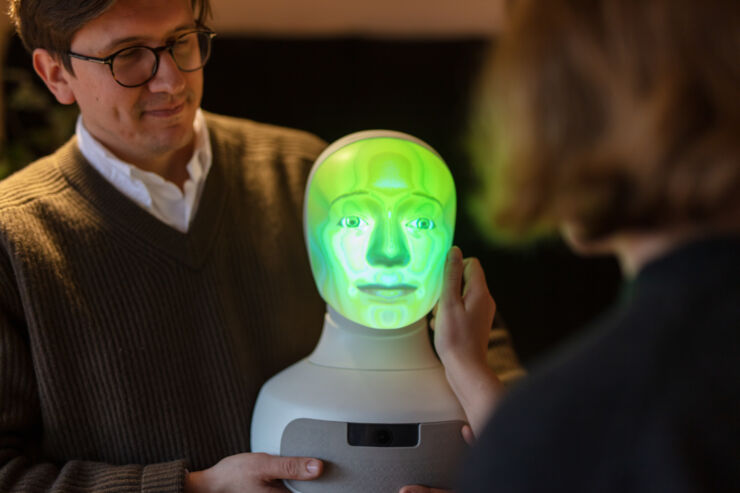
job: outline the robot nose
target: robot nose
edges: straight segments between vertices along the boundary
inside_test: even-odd
[[[366,256],[367,261],[371,265],[389,267],[404,266],[408,264],[410,260],[410,256],[402,230],[401,226],[393,219],[389,218],[377,226],[372,234],[369,247]]]

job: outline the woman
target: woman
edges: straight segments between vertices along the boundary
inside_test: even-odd
[[[733,0],[527,0],[515,2],[509,25],[483,78],[477,126],[480,167],[487,181],[486,211],[497,236],[520,238],[559,229],[575,250],[583,254],[610,252],[618,257],[627,282],[619,303],[578,337],[539,365],[530,376],[497,404],[499,387],[483,365],[485,335],[493,308],[479,265],[453,249],[449,257],[447,284],[435,317],[437,347],[451,383],[465,407],[478,441],[463,475],[460,491],[533,492],[740,491],[740,2]],[[492,408],[496,410],[482,434],[483,423]]]

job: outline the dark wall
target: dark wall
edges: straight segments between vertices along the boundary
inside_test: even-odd
[[[275,40],[220,37],[214,40],[214,53],[208,67],[203,107],[210,110],[309,130],[330,141],[357,130],[383,128],[404,131],[423,139],[438,150],[448,163],[456,179],[460,204],[456,240],[466,255],[479,257],[487,273],[487,279],[504,321],[511,329],[516,347],[525,363],[529,363],[603,310],[615,297],[620,281],[617,265],[611,258],[585,259],[574,256],[560,241],[551,241],[523,249],[507,249],[486,244],[464,211],[464,203],[474,189],[475,177],[471,175],[464,144],[470,95],[479,64],[488,49],[488,43],[479,39],[431,41],[385,41],[361,39]]]
[[[384,128],[403,131],[417,136],[436,148],[448,163],[455,177],[460,201],[456,239],[466,255],[480,257],[502,317],[511,330],[517,350],[525,363],[529,363],[592,318],[614,299],[619,283],[618,268],[612,259],[585,259],[574,257],[561,242],[552,241],[524,249],[507,249],[486,244],[464,212],[464,205],[474,189],[475,179],[470,173],[464,143],[470,92],[479,62],[488,48],[486,42],[478,39],[431,41],[386,41],[359,39],[326,39],[300,40],[239,38],[222,36],[215,39],[213,56],[207,68],[203,107],[211,111],[309,130],[329,141],[358,130]],[[35,153],[49,152],[72,132],[68,116],[51,116],[57,104],[23,111],[9,111],[11,138],[18,142],[48,126],[54,135],[33,139]],[[11,46],[10,65],[28,70],[31,62],[16,40]],[[5,82],[6,90],[18,88],[19,81]],[[37,86],[38,95],[46,92]]]

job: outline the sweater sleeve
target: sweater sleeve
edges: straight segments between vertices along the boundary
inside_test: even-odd
[[[34,374],[31,344],[26,334],[22,305],[7,258],[3,254],[0,259],[0,491],[5,493],[70,492],[181,492],[184,486],[185,464],[183,460],[147,465],[113,465],[90,461],[72,460],[65,463],[55,463],[44,456],[42,447],[44,428],[39,395],[40,387]]]

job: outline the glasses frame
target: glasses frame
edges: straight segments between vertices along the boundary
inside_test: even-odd
[[[179,70],[183,72],[193,72],[202,69],[210,58],[211,50],[211,40],[218,34],[208,29],[195,29],[182,33],[164,45],[157,47],[151,47],[143,45],[128,46],[117,51],[108,56],[103,58],[84,55],[70,51],[66,54],[72,58],[95,63],[108,65],[114,81],[123,87],[132,88],[143,86],[152,80],[157,74],[160,62],[160,53],[164,51],[168,51]],[[121,82],[117,79],[113,67],[114,58],[124,51],[130,50],[136,48],[149,50],[154,54],[155,60],[150,76],[144,81],[138,84],[132,85],[128,85]],[[172,51],[175,45],[182,37],[190,35],[195,33],[200,33],[208,35],[208,52],[200,67],[193,69],[182,69],[176,59]]]

